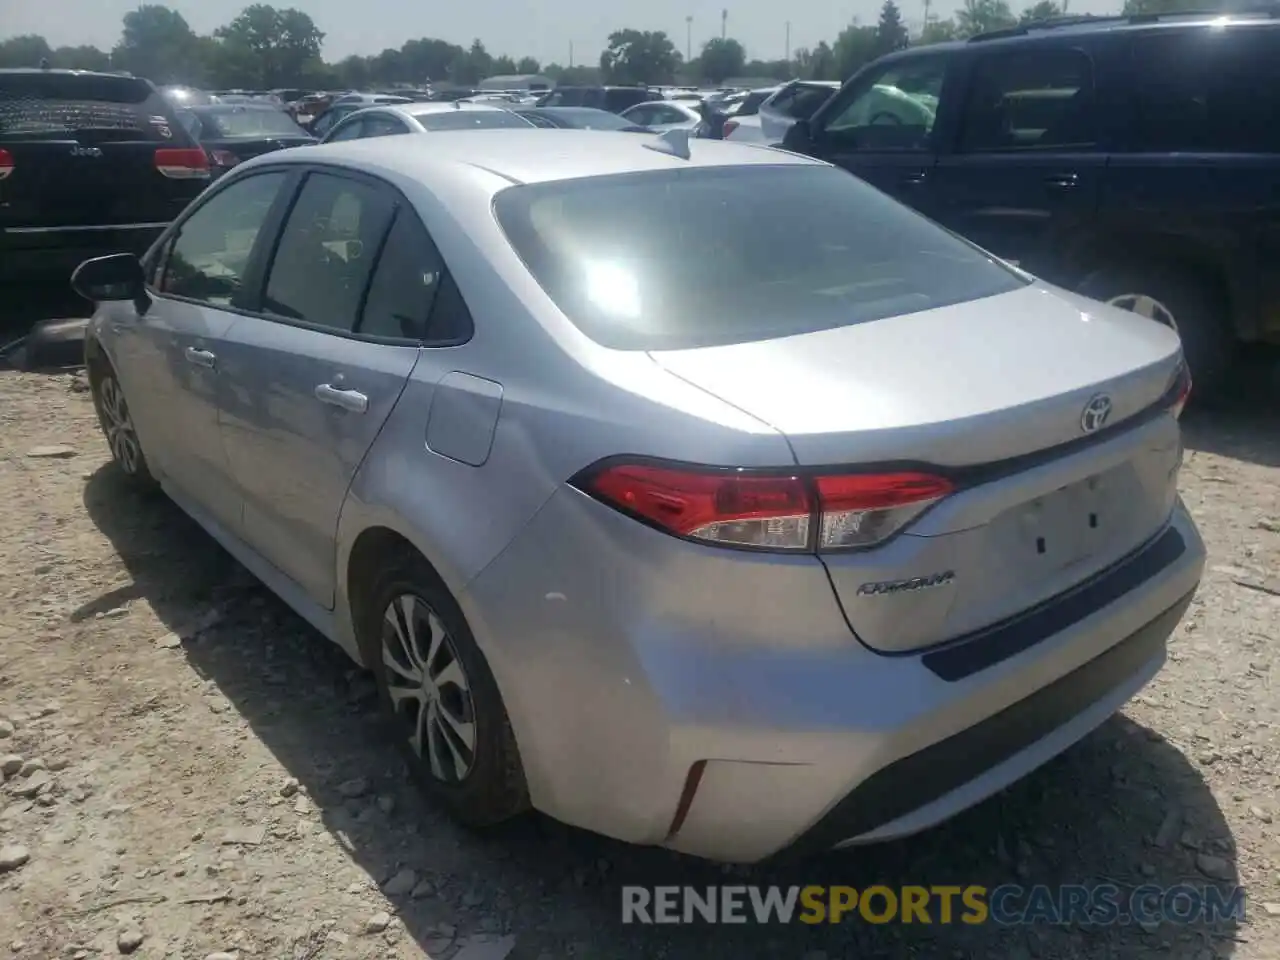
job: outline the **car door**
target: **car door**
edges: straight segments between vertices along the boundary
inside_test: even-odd
[[[1022,45],[981,53],[972,63],[954,138],[941,152],[933,177],[931,213],[939,222],[998,255],[1035,272],[1053,269],[1053,252],[1062,238],[1093,222],[1109,154],[1103,141],[1106,134],[1096,92],[1094,50],[1077,44]]]
[[[144,312],[120,305],[129,312],[112,322],[113,358],[148,458],[172,495],[230,531],[239,527],[240,505],[217,425],[222,386],[221,355],[229,331],[239,321],[246,291],[252,287],[265,244],[282,212],[290,174],[277,168],[239,177],[207,194],[165,237],[148,265],[151,302]]]
[[[937,160],[935,136],[946,121],[947,94],[953,84],[955,58],[952,53],[932,51],[900,57],[868,67],[817,110],[811,121],[812,151],[817,156],[842,167],[894,197],[928,214],[930,208],[931,175]]]
[[[228,392],[220,419],[223,441],[244,505],[240,537],[325,609],[333,604],[334,540],[339,512],[353,475],[399,396],[419,356],[421,333],[410,321],[386,316],[384,278],[374,276],[375,263],[404,255],[402,236],[387,237],[405,205],[389,186],[344,170],[315,168],[302,181],[265,274],[258,311],[233,327],[224,355]]]

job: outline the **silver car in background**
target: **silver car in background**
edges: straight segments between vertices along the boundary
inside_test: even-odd
[[[673,134],[487,130],[291,150],[242,163],[199,198],[140,261],[125,255],[86,262],[75,286],[100,304],[88,329],[87,368],[102,426],[119,467],[139,484],[159,486],[304,618],[372,671],[406,757],[427,790],[464,822],[493,825],[533,806],[562,821],[629,841],[740,862],[902,836],[938,823],[1025,775],[1102,723],[1155,675],[1204,568],[1204,546],[1177,493],[1181,410],[1190,386],[1172,330],[1039,282],[989,256],[838,169],[800,156]]]
[[[404,134],[503,128],[528,129],[534,125],[510,110],[496,105],[459,100],[448,102],[418,102],[405,104],[369,107],[350,114],[332,128],[321,142],[327,143]]]

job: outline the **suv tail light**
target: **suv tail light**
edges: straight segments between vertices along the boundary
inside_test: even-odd
[[[13,172],[15,165],[13,157],[11,153],[4,149],[0,149],[0,180],[4,180]]]
[[[732,120],[726,120],[722,128],[722,138],[728,138],[731,133],[740,125],[738,121]]]
[[[160,148],[155,151],[154,164],[157,171],[166,177],[173,179],[206,179],[210,178],[209,160],[204,150],[198,148]]]
[[[1192,381],[1189,369],[1184,361],[1180,363],[1168,392],[1171,412],[1175,418],[1180,418],[1189,399],[1192,387]]]
[[[874,546],[888,539],[955,488],[944,477],[918,472],[804,474],[750,471],[737,469],[613,461],[582,472],[571,484],[603,503],[672,535],[711,544],[764,550],[821,552]]]

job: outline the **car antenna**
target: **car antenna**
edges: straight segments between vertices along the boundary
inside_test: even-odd
[[[688,129],[673,128],[659,134],[651,141],[644,143],[643,147],[681,159],[687,160],[691,158],[689,142],[690,137]]]

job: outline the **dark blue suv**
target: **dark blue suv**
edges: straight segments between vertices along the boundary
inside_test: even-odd
[[[1065,18],[989,33],[964,41],[909,49],[877,60],[852,77],[811,119],[790,129],[782,146],[838,164],[997,255],[1053,283],[1175,325],[1202,396],[1223,384],[1240,343],[1280,343],[1280,18],[1265,14],[1182,14]]]

